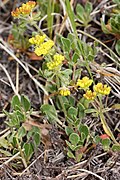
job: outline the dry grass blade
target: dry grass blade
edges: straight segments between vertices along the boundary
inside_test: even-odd
[[[106,82],[112,87],[112,92],[116,97],[120,98],[120,73],[117,69],[110,66],[103,67],[98,64],[94,62],[95,63],[90,63],[90,66],[93,71],[98,73],[99,75],[103,77]]]
[[[8,79],[13,90],[15,94],[15,95],[19,95],[15,87],[9,74],[5,67],[0,63],[0,66],[3,70],[8,78]]]
[[[85,169],[77,169],[80,171],[85,172],[94,176],[101,180],[105,180],[105,179],[95,173],[92,172]],[[67,179],[69,179],[79,177],[81,176],[81,173],[79,174],[68,176],[67,175]]]
[[[27,69],[21,61],[16,57],[14,53],[9,50],[6,46],[6,44],[2,38],[0,38],[0,42],[3,42],[1,43],[0,43],[0,47],[4,50],[18,62],[23,68],[27,73],[32,80],[33,80],[35,84],[38,84],[36,85],[40,87],[40,89],[42,89],[46,96],[47,95],[48,97],[48,93],[45,89],[32,75],[29,71],[29,69]],[[50,99],[51,104],[54,105],[52,99]]]

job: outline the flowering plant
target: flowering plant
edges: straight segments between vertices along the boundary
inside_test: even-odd
[[[65,38],[60,34],[55,38],[53,40],[51,28],[50,31],[50,37],[47,36],[48,33],[43,32],[38,25],[38,21],[40,20],[41,16],[35,1],[30,1],[21,5],[21,7],[17,8],[11,13],[14,18],[18,19],[16,27],[13,24],[14,40],[22,42],[27,46],[26,51],[29,48],[36,57],[41,60],[37,77],[39,75],[42,80],[41,84],[36,79],[32,77],[42,90],[44,95],[43,98],[43,103],[40,108],[40,113],[45,117],[46,121],[53,122],[60,126],[65,132],[68,137],[65,141],[67,145],[67,155],[78,162],[89,149],[94,148],[94,144],[97,144],[98,139],[96,137],[91,131],[85,120],[85,116],[91,113],[99,119],[100,119],[104,131],[108,136],[107,140],[98,141],[104,145],[104,150],[109,150],[110,144],[111,143],[110,138],[116,145],[117,143],[115,138],[105,119],[104,113],[109,110],[104,105],[103,101],[106,96],[109,96],[111,89],[108,85],[97,81],[94,77],[94,75],[91,70],[90,64],[95,61],[95,56],[97,53],[97,44],[94,43],[93,48],[91,45],[81,41],[78,36],[73,12],[71,8],[69,0],[65,0],[66,9],[72,28],[72,33],[69,33]],[[17,146],[23,160],[25,160],[25,166],[29,161],[35,149],[39,144],[41,135],[40,131],[33,128],[32,130],[25,129],[24,123],[30,118],[30,113],[32,112],[29,100],[25,96],[19,97],[15,96],[12,100],[13,111],[12,114],[5,112],[9,118],[8,125],[11,129],[15,128],[14,135],[11,130],[11,136],[16,135],[12,138],[13,150]],[[83,16],[86,11],[87,13],[87,18],[90,14],[92,9],[91,3],[87,3],[86,7],[77,6],[77,10],[81,9]],[[81,14],[77,11],[77,14],[83,25],[87,27],[91,19],[85,23],[86,17],[82,18]],[[32,31],[26,36],[27,28]],[[51,15],[53,10],[51,6],[51,14],[49,11],[47,17]],[[25,139],[26,137],[26,142],[21,142]],[[106,147],[104,143],[109,143]],[[52,17],[50,25],[53,21]],[[32,144],[31,141],[30,136],[32,139]],[[22,151],[23,147],[24,153]]]

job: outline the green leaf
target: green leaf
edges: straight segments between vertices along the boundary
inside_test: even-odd
[[[69,117],[74,119],[77,118],[78,109],[73,107],[70,107],[68,110],[68,115]]]
[[[11,116],[11,117],[8,122],[6,122],[7,125],[11,127],[17,127],[17,129],[20,125],[20,122],[18,116],[17,115],[17,111],[14,111],[12,115]]]
[[[113,144],[112,149],[114,151],[118,151],[119,153],[120,149],[120,145],[118,144]]]
[[[112,0],[113,2],[119,5],[120,5],[120,0]]]
[[[67,126],[65,126],[65,131],[68,136],[72,133],[74,132],[73,129]]]
[[[23,107],[26,112],[30,109],[31,105],[29,100],[27,96],[23,95],[21,97],[21,103]]]
[[[69,139],[71,143],[75,146],[77,145],[80,140],[80,138],[78,134],[74,133],[72,133],[71,135],[70,133]]]
[[[0,138],[0,147],[7,148],[5,149],[9,148],[9,142],[4,138]]]
[[[68,149],[67,156],[74,159],[75,159],[75,157],[73,153],[69,150]]]
[[[34,141],[34,143],[36,147],[39,146],[40,142],[40,134],[37,132],[36,132],[33,137]]]
[[[66,76],[67,78],[72,74],[72,70],[70,69],[66,69],[63,71],[61,71],[61,74]]]
[[[84,142],[86,138],[86,137],[85,133],[81,132],[81,142],[83,142],[84,144]]]
[[[78,77],[79,78],[81,74],[81,69],[76,69],[75,72],[74,77],[74,81],[77,81]]]
[[[91,15],[90,14],[93,8],[92,5],[92,4],[93,3],[87,2],[85,6],[85,13],[86,11],[87,15]]]
[[[80,124],[78,128],[79,132],[84,134],[85,136],[85,138],[87,138],[89,134],[89,130],[87,125]]]
[[[14,110],[16,110],[20,109],[21,105],[19,98],[16,94],[15,96],[12,97],[11,105]]]
[[[84,16],[83,15],[85,11],[82,5],[78,4],[77,4],[76,8],[76,12],[78,16],[81,21],[84,21]]]
[[[99,135],[95,136],[95,143],[97,143],[97,144],[101,142],[101,139]]]
[[[111,106],[112,109],[116,109],[120,110],[120,104],[115,104]]]
[[[17,110],[16,113],[17,119],[18,117],[19,122],[24,122],[26,117],[25,116],[21,111]]]
[[[25,151],[24,149],[25,157],[27,161],[28,162],[32,156],[34,151],[32,144],[33,143],[25,143],[23,147],[24,147]]]
[[[110,148],[111,140],[108,138],[104,139],[102,139],[102,142],[101,142],[105,151],[108,151]]]
[[[22,125],[18,130],[18,138],[20,139],[26,135],[26,131],[24,127]]]
[[[68,141],[66,139],[66,143],[69,148],[73,151],[75,151],[76,146],[72,144]]]
[[[77,54],[77,49],[78,51],[79,52],[78,43],[78,42],[76,38],[75,34],[71,33],[69,33],[67,37],[70,41],[72,50],[75,50]],[[79,53],[78,53],[78,54],[79,54]]]
[[[83,153],[79,153],[81,154],[77,154],[76,161],[79,162],[80,162],[81,159],[83,155]]]
[[[89,109],[86,109],[85,112],[87,114],[92,113],[96,113],[97,111],[93,108]]]
[[[66,38],[62,37],[61,36],[61,41],[63,45],[63,48],[64,52],[68,52],[69,54],[70,50],[70,40]]]
[[[118,40],[115,46],[115,49],[119,56],[120,56],[120,40]]]
[[[40,135],[40,129],[37,127],[33,126],[31,130],[27,133],[27,140],[29,141],[31,137],[33,137],[35,133],[39,133]]]
[[[72,60],[72,62],[77,63],[77,61],[80,57],[78,53],[75,52],[73,55]]]
[[[51,120],[52,122],[55,121],[53,122],[58,121],[57,112],[55,108],[51,105],[47,104],[45,104],[41,106],[41,110],[45,115],[46,113],[46,115],[50,122]]]
[[[101,19],[101,23],[102,31],[106,34],[110,34],[110,32],[107,28],[103,21]]]
[[[17,145],[17,140],[15,136],[13,138],[12,144],[15,148]]]
[[[78,113],[79,119],[80,119],[84,118],[85,114],[84,110],[85,112],[85,108],[82,103],[78,103]]]
[[[71,96],[69,96],[68,99],[70,106],[74,106],[75,104],[75,98]]]
[[[0,152],[6,156],[9,157],[13,155],[8,151],[1,149],[0,148]]]

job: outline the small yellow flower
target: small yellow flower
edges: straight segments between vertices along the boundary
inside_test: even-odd
[[[59,89],[59,94],[63,96],[69,96],[70,94],[70,90],[68,89],[69,88],[63,87]]]
[[[53,47],[54,43],[52,40],[48,40],[48,41],[41,44],[40,46],[36,47],[34,53],[35,51],[35,54],[39,56],[48,54],[52,47]]]
[[[63,56],[59,54],[55,54],[54,57],[54,61],[60,62],[60,63],[64,60],[64,56]]]
[[[96,96],[96,92],[92,92],[91,90],[87,90],[85,94],[83,95],[86,99],[90,100],[94,100]]]
[[[19,18],[20,14],[21,15],[25,16],[30,14],[30,13],[33,9],[35,7],[36,3],[35,1],[30,1],[24,4],[24,2],[21,7],[17,8],[16,9],[16,10],[11,12],[12,16],[18,18]]]
[[[110,93],[111,87],[107,86],[106,84],[104,85],[101,83],[96,84],[98,85],[94,85],[94,87],[93,87],[95,92],[99,94],[106,95],[108,95]]]
[[[86,76],[81,79],[78,79],[77,84],[77,86],[79,86],[84,89],[88,88],[92,83],[94,81],[90,79]]]
[[[20,12],[19,8],[16,8],[16,10],[11,12],[11,15],[14,17],[19,17],[21,13]]]
[[[63,60],[64,60],[64,56],[63,56],[59,54],[55,54],[53,58],[54,58],[54,60],[50,62],[47,63],[47,66],[49,70],[53,70],[57,68],[61,65]]]
[[[40,46],[44,41],[46,37],[46,35],[40,36],[41,35],[36,35],[36,36],[29,39],[29,42],[34,45]]]

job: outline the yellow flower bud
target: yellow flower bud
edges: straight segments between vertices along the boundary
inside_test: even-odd
[[[40,36],[41,35],[36,35],[36,36],[29,39],[29,42],[34,45],[40,46],[44,41],[46,37],[46,35]]]
[[[94,100],[96,96],[96,92],[92,92],[91,90],[87,90],[85,94],[83,95],[86,99],[90,100]]]
[[[16,9],[16,10],[11,12],[11,13],[13,17],[19,18],[20,14],[21,15],[25,16],[30,14],[34,7],[35,7],[36,3],[35,1],[30,1],[25,4],[23,3],[21,7],[17,8]]]
[[[59,89],[59,94],[63,96],[67,96],[70,95],[70,90],[68,88],[64,87],[63,87]]]
[[[47,66],[49,70],[53,70],[61,66],[59,65],[62,65],[62,61],[64,60],[64,56],[63,56],[59,54],[55,54],[53,58],[54,60],[50,62],[47,63]]]

